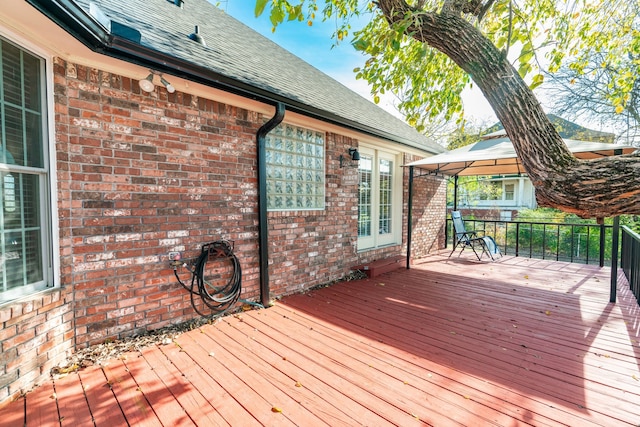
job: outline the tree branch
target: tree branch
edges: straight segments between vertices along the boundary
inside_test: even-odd
[[[492,6],[495,2],[495,0],[489,0],[480,9],[477,15],[476,14],[479,23],[480,22],[488,11]]]
[[[640,213],[640,155],[617,156],[588,161],[580,161],[571,154],[530,89],[498,49],[460,14],[460,0],[446,0],[441,13],[412,10],[404,0],[378,0],[379,7],[389,24],[406,23],[406,16],[413,12],[412,25],[405,31],[418,41],[423,42],[447,55],[470,76],[483,93],[503,125],[523,165],[535,187],[539,205],[554,207],[586,217],[599,217]]]

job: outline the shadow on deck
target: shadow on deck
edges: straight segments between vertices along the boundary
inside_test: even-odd
[[[0,425],[20,425],[26,416],[27,425],[105,424],[156,425],[461,425],[634,425],[640,423],[640,313],[623,277],[619,276],[618,303],[609,303],[609,268],[507,257],[493,264],[437,255],[419,261],[409,270],[400,270],[374,278],[342,283],[282,299],[274,307],[230,316],[180,336],[173,344],[155,347],[45,383],[22,399],[0,409]]]

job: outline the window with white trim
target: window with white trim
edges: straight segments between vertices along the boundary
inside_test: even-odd
[[[48,182],[46,114],[45,65],[44,60],[0,37],[0,251],[0,303],[11,300],[46,287],[48,283],[50,259],[48,224]]]
[[[387,152],[360,147],[360,159],[358,167],[359,175],[358,234],[358,249],[365,249],[400,243],[402,208],[401,190],[402,178],[397,166],[396,156]]]
[[[273,211],[296,210],[320,210],[325,208],[325,168],[324,163],[325,151],[324,144],[325,138],[324,133],[288,124],[281,124],[269,133],[266,138],[267,199],[267,209]]]

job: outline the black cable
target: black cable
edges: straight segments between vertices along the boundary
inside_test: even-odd
[[[233,252],[233,246],[231,242],[225,240],[221,240],[203,245],[200,255],[195,260],[184,266],[189,268],[192,273],[192,279],[189,287],[179,278],[176,267],[180,264],[173,260],[174,273],[178,281],[185,289],[189,290],[193,308],[200,315],[204,317],[212,315],[203,313],[197,306],[195,296],[200,296],[201,301],[216,315],[222,314],[236,303],[241,293],[241,266],[239,260]],[[223,263],[228,260],[230,264],[227,268],[232,268],[232,272],[226,284],[217,286],[214,280],[220,276],[214,268],[210,274],[207,270],[207,264],[219,261],[213,266],[224,267]]]

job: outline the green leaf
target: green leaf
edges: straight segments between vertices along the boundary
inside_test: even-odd
[[[530,89],[532,90],[541,85],[544,81],[544,75],[542,74],[538,74],[533,77],[532,82],[530,85]]]
[[[355,39],[352,43],[353,47],[357,50],[363,52],[367,50],[369,46],[368,42],[364,40],[359,38],[360,39]]]
[[[282,23],[283,19],[284,19],[284,15],[283,11],[277,8],[273,8],[271,11],[270,17],[270,21],[274,27],[281,23]]]
[[[254,15],[255,13],[255,17],[259,17],[264,11],[265,8],[267,4],[267,0],[256,0]]]

